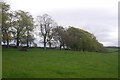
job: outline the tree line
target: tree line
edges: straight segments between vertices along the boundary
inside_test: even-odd
[[[38,27],[40,32],[39,36],[43,39],[44,49],[46,49],[46,45],[49,45],[50,49],[53,45],[54,47],[56,46],[60,48],[61,49],[67,49],[83,51],[102,51],[104,48],[102,44],[98,42],[98,41],[95,36],[87,31],[86,31],[82,29],[76,28],[72,26],[69,26],[69,28],[64,28],[64,27],[57,24],[52,18],[52,17],[47,14],[42,14],[44,15],[37,16],[36,23],[34,20],[33,16],[28,12],[27,12],[20,10],[14,11],[10,11],[10,5],[9,5],[4,2],[2,2],[2,25],[1,29],[2,33],[2,41],[5,45],[6,43],[8,48],[11,41],[13,41],[17,44],[15,45],[18,47],[21,45],[25,45],[29,48],[32,43],[35,47],[36,43],[34,42],[35,38],[34,36],[35,34],[35,28]]]

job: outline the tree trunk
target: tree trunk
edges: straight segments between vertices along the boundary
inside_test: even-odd
[[[49,47],[51,48],[51,42]]]
[[[6,47],[5,44],[7,42],[3,41],[4,45],[4,47]]]
[[[17,44],[16,44],[18,48],[19,46],[19,32],[17,30]]]
[[[5,43],[6,43],[5,41],[3,42],[4,44],[5,47]]]
[[[17,47],[19,47],[19,38],[17,36]]]
[[[60,43],[60,51],[62,47],[62,46]]]
[[[29,42],[29,46],[30,48],[32,43],[30,42]]]
[[[27,38],[27,47],[29,47],[28,35]]]
[[[49,41],[49,48],[51,48],[51,41]]]
[[[44,49],[46,49],[46,36],[44,36]]]
[[[7,38],[7,47],[9,47],[9,40]]]
[[[65,49],[65,45],[63,41],[62,43],[63,49]]]

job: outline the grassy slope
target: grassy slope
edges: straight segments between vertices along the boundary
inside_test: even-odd
[[[17,77],[28,78],[26,77],[32,78],[49,77],[55,78],[55,77],[59,78],[72,77],[88,77],[86,78],[93,77],[91,78],[95,77],[99,78],[100,77],[109,77],[109,78],[113,77],[117,77],[118,73],[117,75],[118,66],[117,68],[118,63],[117,65],[117,51],[116,53],[112,53],[104,54],[100,53],[86,52],[71,51],[67,51],[61,50],[63,51],[57,50],[51,50],[35,49],[31,49],[27,52],[22,52],[15,49],[3,49],[3,77],[13,77],[13,78]]]

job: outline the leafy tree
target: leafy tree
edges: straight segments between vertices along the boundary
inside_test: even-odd
[[[34,22],[32,16],[33,15],[31,15],[27,12],[26,11],[23,19],[24,19],[24,25],[26,29],[25,31],[26,37],[26,41],[27,47],[29,47],[29,43],[33,42],[34,39],[32,37],[32,35],[31,35],[34,28]]]
[[[68,41],[66,38],[66,43],[67,47],[68,47],[74,50],[81,50],[82,48],[82,37],[81,39],[82,35],[77,28],[71,27],[67,29],[68,39]]]
[[[59,45],[60,49],[61,49],[63,45],[63,49],[65,46],[65,38],[67,38],[66,32],[64,28],[61,26],[57,26],[57,27],[53,29],[53,38]]]
[[[71,27],[67,29],[68,38],[64,41],[66,41],[65,45],[66,44],[68,48],[69,46],[69,48],[74,50],[89,51],[97,51],[97,52],[102,50],[103,49],[103,45],[97,41],[94,35],[88,32],[81,29],[76,28],[72,27]]]
[[[33,21],[32,15],[31,15],[27,12],[26,12],[19,10],[20,11],[15,11],[14,14],[14,21],[13,22],[14,26],[13,31],[14,29],[14,38],[15,36],[17,47],[18,45],[19,47],[20,41],[24,41],[22,42],[27,44],[27,47],[29,47],[28,43],[29,45],[29,38],[31,35],[31,33],[34,27],[33,26],[34,22]],[[25,39],[22,39],[23,38]]]
[[[11,23],[11,16],[9,14],[11,13],[8,12],[10,8],[10,5],[6,4],[5,2],[1,2],[2,4],[2,25],[1,29],[2,33],[2,40],[4,44],[7,42],[7,48],[9,46],[9,42],[11,38],[11,30],[10,29],[12,24]]]
[[[13,27],[14,33],[14,37],[16,41],[16,45],[19,46],[21,36],[24,35],[24,31],[23,31],[25,27],[24,25],[23,27],[24,21],[23,20],[23,16],[24,12],[20,10],[19,11],[15,11],[14,14],[14,19],[13,23],[14,29]]]

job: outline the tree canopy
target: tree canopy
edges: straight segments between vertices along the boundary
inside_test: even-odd
[[[67,30],[67,37],[68,35],[66,42],[66,46],[70,48],[71,49],[75,50],[90,51],[100,51],[103,47],[103,45],[97,41],[95,36],[92,34],[84,30],[73,27],[69,27]]]

